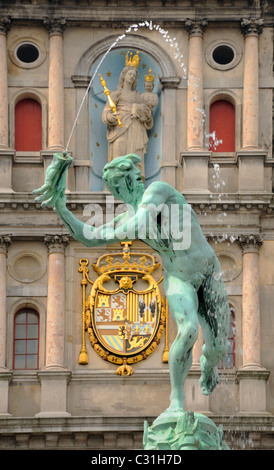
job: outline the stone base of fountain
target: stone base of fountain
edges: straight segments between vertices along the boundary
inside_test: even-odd
[[[213,421],[203,414],[180,410],[180,411],[162,413],[153,423],[150,428],[146,420],[144,424],[143,447],[146,450],[231,450],[223,439],[223,431],[222,426],[217,427]]]

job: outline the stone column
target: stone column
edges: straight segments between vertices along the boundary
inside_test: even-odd
[[[63,32],[66,26],[66,22],[65,19],[45,18],[44,23],[49,32],[49,76],[48,115],[48,150],[57,151],[64,151],[64,81],[63,58]]]
[[[66,235],[46,235],[44,240],[48,248],[48,286],[47,309],[47,327],[46,362],[45,369],[64,369],[64,325],[65,303],[65,248],[69,241],[69,237]]]
[[[251,18],[241,20],[241,30],[245,39],[244,62],[243,106],[243,130],[242,149],[238,152],[239,170],[239,191],[264,191],[264,160],[266,156],[266,152],[259,149],[259,58],[258,54],[259,42],[259,37],[262,32],[263,26],[263,20]]]
[[[11,242],[11,236],[7,235],[1,235],[0,238],[0,398],[0,416],[8,415],[8,405],[9,383],[12,377],[12,375],[6,365],[6,351],[7,333],[6,329],[7,321],[6,294],[6,286],[7,264],[6,260],[7,256],[8,248]]]
[[[270,374],[261,364],[260,315],[259,282],[259,249],[263,243],[262,239],[260,235],[243,235],[239,237],[239,242],[243,252],[243,277],[242,300],[242,333],[243,363],[237,374],[240,385],[240,406],[241,412],[266,412],[266,380]]]
[[[12,165],[14,153],[9,147],[8,116],[8,82],[7,59],[7,35],[10,25],[10,19],[4,16],[0,18],[0,192],[12,192]]]
[[[0,20],[0,149],[4,149],[8,148],[8,83],[7,60],[7,33],[9,29],[10,25],[10,19],[7,17],[1,17]]]
[[[211,152],[204,150],[204,124],[205,118],[203,96],[203,34],[207,26],[207,20],[198,21],[194,20],[186,20],[185,26],[189,34],[188,86],[187,97],[187,149],[181,155],[183,164],[184,180],[183,192],[208,192],[208,162]]]
[[[67,416],[66,407],[67,382],[71,373],[65,368],[64,361],[65,321],[65,248],[69,241],[69,237],[65,235],[46,235],[44,240],[48,248],[48,286],[47,309],[46,344],[46,364],[42,371],[38,374],[41,382],[41,410],[38,417],[51,415],[58,416]]]
[[[207,26],[207,21],[205,20],[199,21],[187,20],[185,26],[189,34],[189,50],[188,54],[189,58],[188,63],[188,97],[187,120],[187,146],[188,150],[202,150],[204,137],[203,133],[204,125],[203,82],[203,34]]]
[[[258,88],[259,66],[258,48],[259,36],[262,32],[263,19],[243,19],[241,22],[241,29],[245,39],[245,49],[244,53],[245,57],[244,64],[244,77],[243,100],[243,148],[258,148],[258,122],[259,118],[258,103]]]

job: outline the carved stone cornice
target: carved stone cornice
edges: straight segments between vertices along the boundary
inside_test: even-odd
[[[11,235],[0,235],[0,252],[2,252],[7,253],[8,249],[8,248],[10,245],[12,240]]]
[[[66,19],[64,18],[48,17],[44,17],[43,20],[44,25],[48,31],[49,32],[49,36],[55,35],[59,35],[63,36],[63,33],[67,25]]]
[[[250,252],[258,252],[263,243],[263,239],[261,235],[259,234],[250,234],[248,235],[241,235],[238,237],[238,241],[243,253]]]
[[[10,28],[11,22],[11,20],[9,16],[0,16],[0,33],[5,34],[7,34]]]
[[[64,253],[66,247],[69,243],[69,236],[67,235],[53,235],[49,234],[44,236],[44,242],[46,245],[48,249],[48,253],[59,252]]]
[[[206,19],[198,20],[187,19],[185,23],[185,27],[189,34],[189,37],[198,36],[202,36],[205,31],[208,24],[208,22]]]
[[[252,18],[247,19],[243,18],[241,21],[241,26],[240,24],[242,34],[246,37],[252,35],[254,35],[258,36],[262,33],[264,22],[264,21],[261,17],[260,19]]]

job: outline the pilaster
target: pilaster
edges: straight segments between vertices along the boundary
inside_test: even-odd
[[[9,17],[4,16],[0,18],[0,107],[1,111],[0,116],[0,149],[8,149],[8,85],[7,62],[7,34],[9,30],[11,21]]]
[[[177,133],[176,124],[176,90],[180,82],[180,77],[161,77],[161,82],[163,90],[163,107],[165,111],[163,118],[163,146],[161,168],[162,180],[168,183],[174,187],[176,187],[176,169],[179,163],[176,159],[176,131]]]
[[[8,248],[11,242],[11,235],[0,235],[0,398],[0,416],[9,416],[8,409],[9,383],[12,378],[12,374],[6,366],[6,354],[7,332],[6,328],[7,324],[6,292],[6,284],[7,262],[6,260],[7,256]]]
[[[7,35],[10,27],[11,21],[8,16],[2,16],[0,19],[0,111],[1,109],[0,116],[0,193],[8,193],[13,192],[12,187],[12,167],[14,156],[14,151],[9,148],[8,110],[8,83],[7,60]]]

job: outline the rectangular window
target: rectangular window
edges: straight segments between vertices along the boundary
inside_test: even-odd
[[[13,369],[38,369],[39,359],[39,315],[35,310],[26,308],[16,313],[14,321],[14,346]]]

